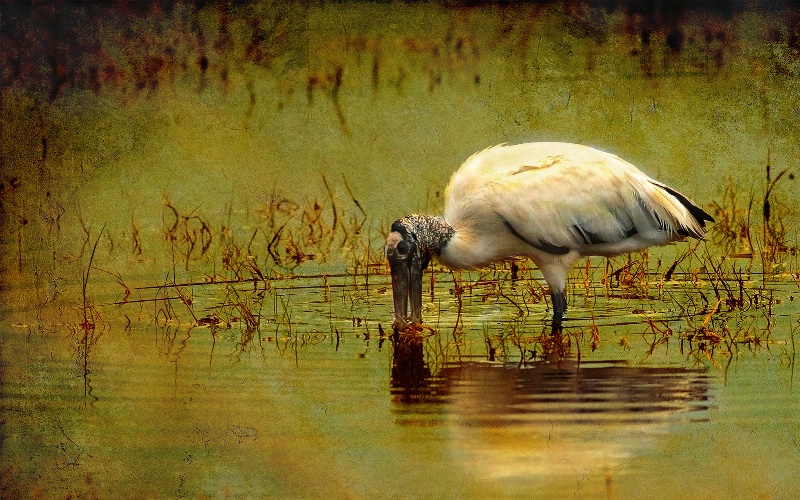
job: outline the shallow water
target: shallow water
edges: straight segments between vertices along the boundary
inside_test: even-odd
[[[800,492],[795,465],[800,434],[800,397],[794,383],[794,350],[782,333],[795,305],[776,311],[774,332],[760,344],[699,354],[681,332],[649,352],[650,336],[642,321],[629,321],[628,299],[593,297],[594,311],[608,311],[595,350],[586,328],[592,318],[573,313],[556,345],[541,345],[542,338],[555,339],[535,313],[521,318],[510,307],[496,307],[479,297],[462,297],[463,332],[455,328],[452,274],[438,273],[434,296],[440,296],[438,331],[393,338],[386,320],[391,307],[387,276],[377,273],[354,284],[351,276],[298,277],[270,282],[257,331],[249,333],[243,323],[193,327],[187,309],[168,321],[153,320],[159,301],[102,306],[107,324],[99,327],[88,350],[82,350],[82,332],[69,323],[73,314],[66,311],[62,322],[22,323],[35,311],[15,310],[4,326],[4,351],[15,354],[3,369],[5,492],[13,498],[39,491],[49,497],[85,495],[143,497],[371,497],[636,498],[658,491],[660,496],[680,498],[791,498]],[[193,308],[210,312],[221,285],[195,285]],[[514,324],[519,336],[516,344],[507,338],[489,362],[487,338],[507,330]],[[114,283],[97,283],[95,290],[111,302],[119,294]],[[578,285],[571,296],[571,305],[583,298]],[[653,308],[671,306],[663,301],[647,300]],[[537,279],[523,275],[515,287]],[[142,300],[156,291],[141,289]],[[529,306],[544,312],[544,303]]]

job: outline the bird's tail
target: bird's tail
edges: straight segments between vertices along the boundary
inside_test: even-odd
[[[675,228],[676,232],[682,236],[689,236],[701,239],[705,237],[705,226],[706,222],[715,222],[714,218],[692,201],[680,193],[665,185],[655,181],[650,182],[670,195],[680,203],[688,212],[692,220],[686,220],[686,217],[676,217],[677,224]]]

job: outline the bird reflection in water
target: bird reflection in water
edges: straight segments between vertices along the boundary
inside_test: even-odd
[[[480,414],[499,421],[513,417],[560,414],[583,420],[613,415],[617,419],[633,418],[637,420],[657,418],[660,413],[693,413],[693,419],[702,419],[709,406],[710,377],[704,369],[689,369],[672,366],[639,366],[618,360],[583,362],[554,356],[552,351],[535,360],[513,365],[481,361],[447,362],[434,374],[430,367],[440,363],[429,363],[425,355],[426,338],[416,335],[396,335],[393,343],[392,390],[396,403],[437,402],[448,405],[465,398],[482,402],[467,413],[476,417]],[[561,354],[568,353],[569,345],[550,337],[554,350]]]
[[[436,397],[438,393],[438,380],[433,377],[424,355],[424,349],[426,340],[425,336],[414,333],[401,332],[396,329],[392,339],[393,352],[391,376],[392,393],[396,399],[405,403],[425,401]]]
[[[636,462],[631,459],[669,445],[668,435],[678,426],[699,425],[708,420],[713,400],[715,378],[705,371],[672,366],[639,366],[618,360],[580,362],[567,356],[557,360],[552,356],[514,365],[484,361],[454,361],[441,363],[435,359],[426,360],[426,355],[434,355],[435,348],[425,345],[430,339],[410,335],[396,336],[393,344],[392,389],[396,425],[447,425],[448,446],[469,476],[477,481],[497,481],[518,480],[518,485],[548,484],[584,482],[591,493],[603,494],[612,476],[625,473],[625,468]]]
[[[431,365],[425,356],[426,343],[435,333],[425,327],[395,322],[392,337],[393,355],[391,376],[392,380],[392,393],[397,400],[404,402],[425,402],[438,399],[450,391],[450,387],[454,381],[446,378],[452,378],[453,370],[457,371],[467,366],[482,366],[484,363],[445,363],[443,368],[439,373],[433,374],[430,365],[441,366],[445,361],[441,359],[433,359]],[[542,333],[537,342],[537,349],[527,352],[530,359],[516,364],[517,367],[539,365],[543,363],[559,362],[570,356],[573,340],[569,335],[564,335],[560,328],[549,333]],[[489,362],[495,362],[495,350],[490,345]],[[498,363],[485,366],[500,366]],[[436,349],[428,349],[432,354]]]

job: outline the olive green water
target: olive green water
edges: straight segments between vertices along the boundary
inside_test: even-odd
[[[795,341],[798,336],[797,173],[800,101],[797,13],[780,6],[644,16],[585,5],[458,8],[354,4],[310,7],[259,2],[228,6],[155,5],[142,11],[111,6],[44,8],[4,6],[2,125],[2,312],[0,316],[0,490],[4,498],[792,498],[800,496],[800,400],[795,373]],[[453,274],[435,265],[425,276],[424,331],[392,338],[390,284],[381,248],[390,221],[411,211],[437,213],[449,175],[469,154],[492,144],[530,140],[576,141],[614,152],[702,204],[719,221],[705,243],[681,243],[637,256],[581,262],[570,277],[568,319],[561,334],[551,334],[545,285],[536,269],[522,261],[478,271]]]

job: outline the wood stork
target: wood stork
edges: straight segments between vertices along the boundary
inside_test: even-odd
[[[579,258],[587,256],[611,256],[642,250],[653,245],[663,245],[689,236],[702,239],[705,234],[705,223],[714,219],[684,195],[644,174],[633,165],[612,154],[578,144],[543,142],[492,146],[469,157],[453,176],[446,190],[444,217],[411,214],[394,222],[386,242],[385,253],[391,269],[395,321],[417,324],[422,322],[422,273],[434,255],[443,265],[456,269],[471,269],[514,256],[526,256],[533,260],[549,286],[553,305],[553,325],[560,325],[566,309],[565,283],[568,272]]]

